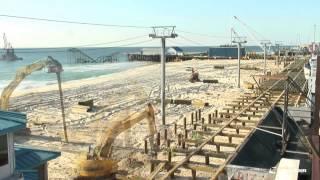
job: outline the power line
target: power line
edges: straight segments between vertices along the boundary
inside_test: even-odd
[[[92,48],[88,48],[82,49],[80,50],[87,51],[91,51],[104,49],[115,48],[126,47],[134,45],[142,44],[144,43],[153,41],[153,39],[149,39],[147,40],[141,41],[130,43],[125,44],[117,46],[104,47]],[[60,53],[58,52],[63,53],[67,52],[67,49],[61,50],[44,51],[39,50],[35,51],[32,48],[32,51],[14,51],[17,53]],[[55,48],[58,49],[60,48]]]
[[[201,46],[205,46],[203,44],[198,42],[185,37],[181,35],[177,36],[180,37],[185,40],[193,43]]]
[[[75,46],[72,47],[84,47],[93,46],[97,46],[111,44],[125,41],[137,39],[148,36],[146,35],[139,35],[141,36],[137,36],[128,38],[115,41],[106,42],[102,43],[90,44]]]
[[[36,21],[44,21],[48,22],[65,23],[71,24],[86,25],[97,26],[110,27],[127,28],[141,28],[139,29],[146,28],[152,28],[148,26],[143,26],[125,25],[108,24],[96,23],[85,22],[73,21],[59,20],[55,19],[39,18],[34,17],[18,16],[2,14],[2,16],[0,13],[0,17],[15,18],[20,19],[24,19]]]
[[[47,50],[51,49],[56,50],[56,49],[69,48],[79,48],[83,47],[98,46],[103,45],[112,44],[125,41],[137,39],[148,36],[146,35],[142,35],[138,36],[130,37],[128,38],[115,41],[111,41],[102,43],[88,44],[82,45],[66,46],[56,47],[44,48],[42,48]]]
[[[207,34],[198,33],[187,31],[182,30],[178,29],[177,28],[176,32],[180,32],[190,34],[201,36],[203,36],[211,38],[221,38],[225,39],[228,38],[228,39],[231,37],[225,36],[218,36]]]

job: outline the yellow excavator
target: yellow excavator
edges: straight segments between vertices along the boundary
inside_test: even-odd
[[[86,159],[80,160],[79,167],[80,170],[78,179],[91,179],[107,177],[111,175],[117,168],[117,162],[111,159],[112,145],[117,136],[126,130],[129,129],[138,123],[147,118],[149,133],[150,147],[153,148],[153,136],[156,132],[154,109],[152,105],[148,103],[148,107],[142,111],[134,113],[123,119],[116,122],[104,131],[105,134],[103,136],[100,143],[93,150],[93,152],[89,152]]]
[[[60,98],[62,113],[63,122],[66,142],[68,142],[67,133],[66,134],[65,115],[64,110],[63,97],[61,83],[61,78],[60,74],[63,70],[62,65],[56,60],[50,56],[47,57],[47,58],[39,60],[33,63],[21,68],[17,70],[14,80],[7,86],[6,86],[2,92],[0,102],[0,109],[3,110],[8,110],[9,106],[9,101],[11,96],[13,92],[17,87],[27,76],[36,71],[42,70],[42,69],[46,68],[48,69],[48,73],[56,73],[59,87]]]

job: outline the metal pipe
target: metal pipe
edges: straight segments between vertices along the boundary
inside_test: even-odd
[[[165,39],[163,36],[161,39],[162,48],[161,51],[161,109],[162,123],[163,125],[167,124],[165,122],[165,63],[166,59],[165,48]]]
[[[264,75],[266,75],[266,45],[268,44],[264,43]]]
[[[238,43],[238,88],[240,88],[240,60],[241,56],[240,58],[241,54],[240,53],[241,43]]]
[[[270,131],[256,127],[254,128],[258,130],[259,130],[263,132],[264,132],[275,135],[281,137],[282,137],[282,134],[280,134]]]
[[[65,139],[65,140],[68,144],[68,138],[66,125],[65,116],[64,106],[63,95],[61,84],[61,81],[60,72],[58,72],[56,73],[57,77],[59,90],[60,97],[61,109],[63,124]]]

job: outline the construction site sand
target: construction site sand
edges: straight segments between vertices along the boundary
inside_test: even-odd
[[[230,102],[236,98],[242,93],[252,91],[244,88],[237,88],[237,60],[191,60],[191,61],[167,63],[166,67],[167,79],[167,97],[178,99],[199,99],[210,104],[210,107],[204,109],[203,117],[206,117],[206,113],[211,112],[215,109],[221,110],[226,103]],[[49,179],[71,179],[77,176],[78,170],[78,163],[80,156],[84,157],[90,144],[94,144],[98,142],[106,127],[110,126],[112,121],[120,120],[142,107],[137,104],[128,110],[126,105],[122,105],[117,108],[115,113],[109,111],[107,117],[100,121],[96,121],[84,124],[82,128],[68,129],[70,143],[68,144],[63,142],[63,133],[62,128],[50,129],[50,121],[54,123],[61,123],[61,117],[52,115],[46,119],[48,130],[33,131],[31,137],[17,137],[17,142],[49,149],[62,151],[61,157],[49,162]],[[67,82],[62,84],[64,91],[71,91],[84,86],[94,86],[98,87],[104,84],[112,85],[121,82],[125,82],[126,86],[133,86],[132,94],[127,90],[119,88],[115,89],[116,96],[110,96],[106,102],[100,101],[98,105],[108,106],[108,102],[116,102],[126,98],[128,102],[136,99],[150,97],[154,99],[159,98],[160,70],[160,64],[151,64],[151,65],[135,68],[125,71],[95,78]],[[143,153],[144,139],[148,134],[147,122],[143,121],[119,135],[114,143],[113,158],[119,161],[119,169],[125,174],[135,175],[145,177],[150,171],[150,166],[146,163],[149,157]],[[196,110],[197,107],[182,105],[167,105],[167,124],[171,124],[176,121],[181,126],[183,116],[190,117],[190,112]],[[241,85],[244,81],[253,82],[251,75],[256,74],[263,74],[263,60],[245,60],[241,62],[241,66],[257,67],[261,70],[241,70]],[[190,83],[188,80],[191,74],[190,67],[196,68],[200,75],[200,79],[216,79],[220,82],[216,84]],[[51,85],[45,87],[15,92],[14,96],[23,96],[30,93],[36,94],[42,92],[47,92],[57,90],[57,85]],[[33,121],[41,121],[46,112],[45,108],[40,106],[35,109],[28,118],[29,124],[32,127]],[[267,69],[274,73],[279,72],[281,67],[275,66],[274,61],[270,60],[267,63]],[[155,104],[156,112],[156,119],[157,129],[161,128],[161,123],[159,111],[159,104]],[[179,175],[184,176],[190,176],[191,172],[182,170]],[[223,65],[225,69],[214,69],[214,65]],[[203,157],[199,157],[201,160],[194,156],[192,160],[203,162]],[[220,159],[210,159],[210,162],[224,162]],[[166,157],[165,154],[160,154],[157,158]],[[73,103],[77,103],[79,99],[75,98]],[[169,131],[169,137],[174,135]],[[174,157],[174,161],[181,157]],[[99,92],[89,91],[94,94]],[[112,88],[107,90],[112,91]]]

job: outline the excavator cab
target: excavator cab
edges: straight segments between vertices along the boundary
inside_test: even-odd
[[[63,70],[62,66],[58,61],[49,56],[49,58],[51,58],[51,60],[49,64],[47,66],[47,72],[50,73],[59,73],[63,72]]]
[[[47,72],[50,73],[59,73],[63,72],[63,69],[60,67],[53,65],[49,65],[47,68]]]

